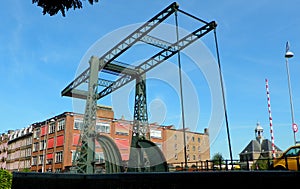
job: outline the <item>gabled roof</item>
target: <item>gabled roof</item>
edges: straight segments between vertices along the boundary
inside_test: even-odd
[[[247,153],[260,152],[261,152],[261,148],[259,142],[256,140],[251,140],[248,145],[243,149],[245,150],[242,150],[241,154]]]
[[[270,141],[267,139],[263,139],[262,143],[260,145],[259,142],[256,140],[251,140],[249,144],[244,148],[240,154],[251,153],[255,153],[259,152],[257,153],[263,152],[272,151],[272,145],[271,141]],[[282,150],[275,145],[275,149],[276,151],[280,151]]]
[[[267,139],[264,139],[262,142],[261,147],[262,151],[272,151],[272,142]],[[275,151],[282,151],[282,150],[275,145]]]

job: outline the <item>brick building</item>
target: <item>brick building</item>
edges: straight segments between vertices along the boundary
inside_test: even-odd
[[[26,166],[23,166],[22,169],[27,168],[34,172],[68,172],[72,165],[80,135],[80,130],[83,125],[83,115],[72,112],[65,112],[61,114],[50,118],[44,121],[35,123],[31,125],[26,136],[11,138],[8,143],[9,153],[9,163],[7,167],[9,171],[20,170],[18,159],[26,159]],[[174,126],[162,126],[155,123],[150,123],[150,140],[156,144],[162,151],[166,159],[168,164],[177,165],[184,161],[184,147],[183,133],[186,134],[186,157],[188,161],[192,162],[210,160],[209,137],[206,128],[203,133],[192,132],[187,130],[185,131],[174,129]],[[132,121],[125,120],[123,117],[119,119],[114,118],[114,113],[111,107],[107,106],[98,106],[96,125],[96,131],[113,139],[117,146],[121,154],[122,159],[125,164],[128,162],[130,149]],[[95,165],[101,165],[104,161],[104,155],[99,144],[96,142],[95,158],[96,160]],[[31,141],[29,156],[29,150],[26,151],[26,158],[19,155],[25,153],[17,151],[26,149]],[[30,157],[30,163],[28,163],[28,157]],[[27,137],[32,137],[30,141]]]
[[[28,127],[18,130],[12,132],[9,136],[7,144],[8,151],[7,152],[6,169],[10,171],[22,171],[26,169],[30,169],[31,164],[32,146],[32,126],[28,126]]]
[[[9,133],[2,133],[0,136],[0,169],[6,169],[7,154],[8,148],[8,141]]]

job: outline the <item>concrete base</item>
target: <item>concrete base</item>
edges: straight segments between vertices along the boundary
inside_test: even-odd
[[[243,188],[256,187],[260,188],[265,187],[269,188],[283,186],[284,189],[287,186],[293,186],[297,188],[300,178],[300,172],[280,171],[215,171],[213,172],[181,172],[159,173],[129,173],[107,174],[79,174],[57,173],[28,173],[14,172],[13,175],[12,189],[57,189],[66,188],[91,189],[134,189],[138,188],[145,189],[172,189],[200,187],[218,187]]]

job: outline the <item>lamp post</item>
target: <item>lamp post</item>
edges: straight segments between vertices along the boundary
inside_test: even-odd
[[[290,75],[289,70],[288,59],[293,57],[294,56],[293,51],[292,53],[289,49],[289,42],[287,42],[286,45],[286,54],[285,52],[286,68],[287,72],[288,86],[289,91],[290,103],[291,114],[292,122],[292,126],[294,137],[294,144],[296,144],[296,137],[295,135],[297,131],[297,126],[294,120],[294,112],[293,105],[292,94],[290,80]]]

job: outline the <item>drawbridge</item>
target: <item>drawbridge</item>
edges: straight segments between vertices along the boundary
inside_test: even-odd
[[[95,161],[95,140],[101,145],[104,155],[106,173],[115,173],[123,171],[121,155],[115,143],[111,138],[96,132],[95,128],[96,122],[97,101],[110,94],[129,83],[135,80],[135,97],[132,134],[127,172],[164,172],[169,170],[164,155],[158,146],[154,143],[150,141],[150,134],[148,122],[146,86],[146,73],[173,56],[180,53],[180,51],[216,28],[217,24],[213,21],[207,22],[192,15],[180,9],[178,4],[175,2],[168,6],[152,18],[143,24],[130,34],[101,56],[91,56],[89,62],[89,67],[76,77],[66,88],[62,90],[61,95],[69,97],[82,99],[86,100],[83,124],[75,158],[73,162],[74,172],[79,173],[95,173],[94,163]],[[176,25],[176,29],[178,29],[177,15],[180,13],[200,22],[202,26],[180,39],[177,31],[177,38],[175,42],[170,42],[151,35],[151,31],[166,20],[170,15],[175,15]],[[159,49],[158,52],[138,65],[125,64],[116,59],[121,55],[136,44],[141,42]],[[108,73],[117,76],[117,79],[113,81],[100,77],[104,73]],[[88,90],[79,89],[79,86],[84,83],[88,83]],[[100,86],[104,89],[99,90]]]

